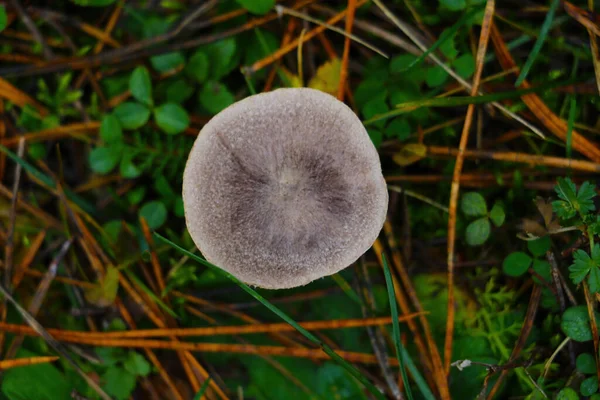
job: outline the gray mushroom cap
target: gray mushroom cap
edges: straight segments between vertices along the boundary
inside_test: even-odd
[[[183,176],[183,198],[186,223],[192,239],[207,259],[247,284],[270,289],[294,288],[340,271],[354,262],[371,247],[383,225],[388,207],[388,194],[378,154],[359,118],[346,105],[330,95],[317,90],[305,88],[287,88],[250,96],[230,106],[215,116],[203,127],[190,152]]]

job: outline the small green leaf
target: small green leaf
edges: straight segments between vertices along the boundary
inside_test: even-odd
[[[150,61],[154,69],[159,72],[164,73],[170,72],[177,69],[185,64],[185,59],[184,55],[180,52],[171,52],[151,57]]]
[[[458,75],[465,79],[467,79],[471,77],[475,71],[475,60],[471,54],[464,54],[456,59],[452,64]]]
[[[236,67],[236,62],[235,58],[237,46],[237,41],[233,36],[201,47],[201,51],[205,53],[210,61],[210,69],[209,78],[216,81],[225,76]]]
[[[11,368],[3,372],[3,378],[1,387],[2,397],[11,400],[46,400],[69,399],[72,388],[72,383],[68,381],[66,377],[57,367],[58,363],[44,363],[17,368]],[[22,348],[17,351],[16,358],[27,358],[36,356],[49,355],[47,354],[36,354]],[[35,383],[32,382],[32,377],[35,377]]]
[[[115,168],[119,161],[121,154],[113,148],[107,147],[95,147],[89,154],[89,160],[90,166],[94,172],[101,174],[106,174],[110,172]]]
[[[147,69],[143,66],[138,66],[132,73],[130,77],[129,84],[129,89],[133,97],[142,103],[149,107],[153,107],[152,89],[152,85],[150,75]]]
[[[556,400],[580,400],[579,396],[575,390],[571,388],[563,388],[558,394],[556,398]]]
[[[371,119],[377,115],[386,113],[390,109],[385,99],[385,93],[383,93],[374,97],[366,103],[362,109],[362,112],[364,119]],[[379,121],[373,124],[377,129],[383,129],[385,125],[385,121]]]
[[[205,82],[208,77],[210,69],[210,63],[208,58],[206,54],[201,51],[196,51],[190,58],[185,68],[186,74],[198,82],[201,83]]]
[[[189,126],[190,120],[186,110],[179,105],[174,103],[165,103],[158,107],[154,111],[154,117],[157,124],[165,133],[172,135],[178,134],[184,131]]]
[[[119,170],[122,177],[126,179],[134,179],[140,176],[142,172],[133,162],[133,158],[131,154],[125,154],[122,158],[120,164]]]
[[[144,204],[141,208],[138,214],[145,219],[150,229],[157,229],[165,223],[167,218],[167,210],[165,206],[162,202],[158,201],[152,201]]]
[[[570,277],[574,284],[578,284],[582,282],[593,267],[595,267],[595,263],[585,251],[581,249],[577,249],[573,254],[573,264],[569,268],[570,273],[569,277]]]
[[[590,271],[588,278],[589,289],[592,294],[599,293],[600,291],[600,267],[596,266],[594,266]]]
[[[534,240],[527,241],[527,245],[528,249],[534,256],[539,257],[543,256],[550,249],[551,243],[549,236],[545,236]]]
[[[584,374],[596,374],[596,364],[593,355],[589,353],[582,353],[577,357],[576,362],[576,367],[578,371]]]
[[[590,326],[590,321],[586,305],[569,307],[562,315],[561,328],[568,337],[578,342],[584,342],[592,340],[592,334]],[[596,325],[600,320],[600,314],[595,312]]]
[[[491,225],[489,220],[487,217],[483,217],[472,222],[467,226],[466,231],[466,240],[469,245],[473,246],[477,246],[483,244],[488,238],[490,234],[491,230]]]
[[[504,260],[503,265],[503,270],[505,274],[511,276],[515,277],[520,276],[526,273],[532,262],[531,257],[525,253],[521,252],[513,252],[507,256]]]
[[[532,269],[541,277],[547,282],[545,283],[551,282],[552,278],[551,271],[551,266],[546,260],[534,259],[533,262]],[[541,283],[538,278],[534,276],[533,280],[537,283]]]
[[[129,204],[134,205],[139,204],[143,199],[146,193],[146,187],[144,186],[139,186],[134,188],[127,193],[127,198],[129,202]]]
[[[385,132],[386,137],[391,137],[396,138],[401,141],[405,140],[409,138],[412,131],[410,124],[406,119],[400,118],[396,118],[386,127]]]
[[[136,376],[146,376],[150,373],[151,367],[148,361],[140,354],[136,352],[131,351],[123,365],[127,371]]]
[[[476,192],[468,192],[463,195],[461,201],[461,208],[464,214],[468,216],[475,217],[485,216],[487,213],[487,208],[485,200],[482,195]]]
[[[0,32],[4,30],[6,27],[8,23],[8,20],[6,10],[4,5],[0,5]]]
[[[427,85],[431,88],[435,88],[440,86],[445,83],[449,75],[441,66],[437,65],[428,68],[426,72],[426,81]]]
[[[213,82],[208,82],[204,85],[199,93],[199,100],[201,105],[208,111],[213,114],[216,114],[235,102],[235,96],[229,91],[227,87],[221,83],[212,81]]]
[[[250,12],[254,14],[263,15],[270,11],[275,6],[275,0],[236,0],[240,5]]]
[[[586,214],[590,212],[595,210],[595,206],[593,202],[593,198],[596,197],[596,187],[592,184],[585,180],[581,185],[577,194],[577,203],[576,207],[581,214]]]
[[[168,102],[177,103],[181,104],[185,101],[192,95],[194,91],[194,87],[187,82],[187,81],[183,79],[179,79],[168,85],[166,92],[166,97]]]
[[[150,116],[150,110],[145,106],[139,103],[133,102],[124,102],[116,107],[113,112],[121,124],[122,128],[129,130],[134,130],[143,126],[147,123]]]
[[[120,142],[123,138],[121,126],[118,119],[112,114],[105,114],[102,120],[100,128],[100,135],[103,140],[108,143]]]
[[[490,212],[490,218],[494,224],[498,227],[499,227],[504,223],[505,219],[505,212],[501,204],[499,203],[495,203]]]
[[[590,396],[598,391],[598,377],[596,376],[591,376],[582,381],[580,387],[580,392],[583,396],[587,397]]]
[[[103,374],[102,379],[104,383],[102,387],[109,394],[113,396],[118,400],[127,400],[135,388],[136,382],[136,377],[132,374],[125,370],[116,366],[112,366]]]

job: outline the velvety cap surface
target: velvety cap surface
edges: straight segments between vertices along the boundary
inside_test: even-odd
[[[208,260],[250,285],[273,289],[288,288],[304,285],[316,279],[336,273],[356,261],[374,242],[382,227],[387,212],[388,196],[378,154],[360,120],[345,104],[323,92],[305,88],[277,90],[252,96],[238,102],[219,113],[204,126],[189,155],[183,178],[183,195],[186,223],[194,242]]]

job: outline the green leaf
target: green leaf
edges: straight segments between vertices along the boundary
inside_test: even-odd
[[[152,85],[150,75],[147,69],[143,66],[138,66],[132,73],[130,77],[129,84],[129,89],[133,97],[145,105],[149,107],[153,107],[152,89]]]
[[[171,52],[151,57],[150,60],[153,68],[157,71],[162,73],[166,73],[177,69],[185,64],[185,58],[182,52]]]
[[[109,394],[113,396],[118,400],[127,400],[136,386],[136,377],[129,372],[121,368],[112,365],[103,375],[102,380],[104,383],[102,387]]]
[[[563,388],[558,394],[556,398],[556,400],[580,400],[579,396],[575,390],[571,388]]]
[[[466,0],[439,0],[440,4],[446,8],[451,11],[459,11],[465,9],[467,5]]]
[[[505,212],[501,204],[499,203],[495,203],[490,212],[490,218],[493,223],[498,227],[499,227],[504,223],[505,219]]]
[[[595,265],[592,269],[591,267],[590,273],[588,277],[588,281],[589,289],[592,294],[599,293],[600,291],[600,267],[596,266]]]
[[[546,236],[533,240],[527,241],[527,245],[528,249],[535,257],[539,257],[544,256],[549,249],[551,245],[551,239],[547,236]]]
[[[124,102],[116,107],[113,111],[114,115],[115,115],[124,129],[131,130],[137,129],[143,126],[147,123],[150,116],[150,110],[145,106],[139,103],[133,102]]]
[[[4,5],[0,5],[0,32],[4,30],[6,27],[8,23],[8,20],[6,10]]]
[[[461,201],[461,208],[464,214],[468,216],[474,217],[478,217],[487,215],[487,206],[485,200],[482,195],[476,192],[468,192],[463,195]]]
[[[123,138],[121,126],[118,119],[112,114],[105,114],[102,120],[100,128],[100,135],[103,140],[108,143],[120,142]]]
[[[233,69],[237,66],[234,57],[236,53],[237,45],[236,38],[231,37],[201,47],[200,51],[204,52],[210,61],[210,69],[209,78],[216,81],[225,76]]]
[[[581,249],[577,249],[573,254],[573,263],[569,267],[570,274],[569,276],[574,284],[578,284],[582,282],[585,278],[592,268],[596,266],[595,262],[591,258],[588,253]]]
[[[552,277],[551,274],[551,266],[546,260],[534,259],[533,262],[532,269],[546,281],[546,283],[551,282]],[[534,280],[538,283],[540,283],[537,277],[534,277]]]
[[[577,194],[577,202],[576,209],[583,215],[595,210],[595,206],[592,199],[596,196],[595,185],[591,184],[587,181],[585,181],[581,185]]]
[[[121,154],[113,148],[109,147],[95,147],[89,154],[89,162],[90,166],[94,172],[101,174],[106,174],[112,171],[116,166],[120,160]]]
[[[431,88],[435,88],[440,86],[445,83],[449,75],[441,66],[437,65],[428,68],[426,74],[426,81],[427,85]]]
[[[174,103],[165,103],[158,107],[154,111],[154,117],[157,124],[165,133],[172,135],[178,134],[184,131],[189,126],[190,120],[186,110],[179,105]]]
[[[456,59],[452,64],[458,75],[465,79],[467,79],[471,77],[475,71],[475,60],[471,54],[464,54]]]
[[[569,307],[562,315],[561,328],[568,337],[578,342],[584,342],[592,340],[593,336],[591,330],[587,307],[586,305]],[[596,325],[600,320],[600,314],[595,312]]]
[[[210,68],[210,64],[208,56],[204,52],[200,51],[196,51],[190,58],[185,68],[186,74],[198,82],[202,83],[206,81],[208,77]]]
[[[578,209],[574,206],[577,202],[576,185],[568,178],[558,178],[557,183],[555,187],[555,191],[561,200],[552,202],[553,211],[562,219],[568,219],[574,217]]]
[[[367,102],[362,109],[363,118],[368,119],[372,118],[377,115],[386,113],[390,109],[385,99],[385,93],[376,96]],[[383,129],[386,123],[382,121],[381,123],[375,123],[374,126],[379,129]]]
[[[134,163],[132,154],[124,154],[121,160],[119,169],[122,177],[126,179],[134,179],[140,176],[142,172]]]
[[[111,265],[109,265],[106,271],[104,278],[97,284],[95,286],[85,290],[85,297],[88,302],[98,307],[109,307],[114,303],[119,287],[119,273],[118,269]]]
[[[45,363],[9,369],[3,372],[3,378],[1,388],[2,393],[8,400],[46,400],[67,399],[71,398],[71,386],[65,377],[55,365],[55,363]],[[43,355],[41,354],[36,354],[24,349],[19,349],[16,358],[25,358]]]
[[[576,360],[576,367],[578,371],[584,374],[596,374],[597,367],[593,355],[589,353],[581,353]]]
[[[411,133],[412,133],[412,129],[409,122],[406,119],[398,118],[391,121],[387,127],[386,126],[385,133],[386,137],[392,137],[396,138],[401,141],[405,140],[409,138]]]
[[[115,2],[117,0],[70,0],[75,4],[81,6],[100,7],[107,6]]]
[[[158,201],[152,201],[144,204],[141,208],[138,214],[145,219],[150,229],[157,229],[161,226],[166,222],[167,214],[167,210],[165,206],[162,202]]]
[[[168,86],[166,90],[166,97],[168,102],[177,103],[181,104],[189,98],[193,94],[194,90],[194,86],[189,84],[186,80],[182,79],[178,79],[170,84]]]
[[[213,82],[208,82],[204,85],[199,93],[199,102],[204,108],[212,114],[216,114],[235,102],[235,97],[224,84],[212,81]]]
[[[580,393],[584,396],[586,397],[590,396],[598,391],[598,377],[596,376],[591,376],[582,381],[580,385]]]
[[[471,246],[475,246],[482,245],[488,238],[490,234],[491,230],[491,225],[489,220],[487,217],[483,217],[472,222],[467,226],[466,231],[466,242]]]
[[[504,260],[502,267],[503,267],[503,272],[507,275],[515,277],[520,276],[526,273],[528,269],[532,262],[532,258],[525,253],[521,252],[513,252],[507,256]]]
[[[240,5],[250,12],[254,14],[263,15],[272,10],[275,4],[275,0],[236,0]]]
[[[151,367],[148,361],[140,354],[134,351],[130,351],[128,357],[123,365],[125,369],[133,375],[138,376],[147,376],[151,371]]]

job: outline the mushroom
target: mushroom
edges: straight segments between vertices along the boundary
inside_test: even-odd
[[[382,228],[387,213],[388,195],[378,154],[362,123],[349,107],[329,94],[309,88],[285,88],[251,96],[231,105],[212,118],[202,129],[189,155],[183,177],[183,199],[186,223],[193,241],[207,259],[249,285],[270,289],[283,289],[305,285],[316,279],[336,273],[353,263],[370,248]]]

